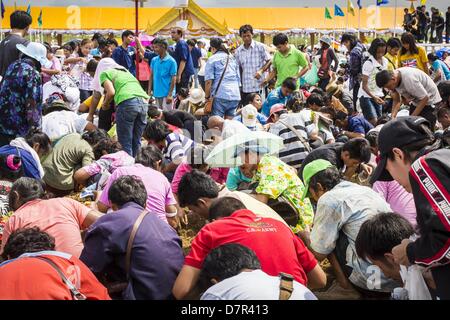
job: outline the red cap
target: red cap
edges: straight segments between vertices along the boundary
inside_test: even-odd
[[[272,122],[272,118],[273,114],[274,114],[280,111],[285,110],[286,110],[286,106],[283,104],[279,103],[274,105],[273,105],[270,110],[270,113],[269,118],[267,122]]]

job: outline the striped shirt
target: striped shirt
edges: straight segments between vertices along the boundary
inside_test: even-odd
[[[308,142],[307,126],[310,124],[303,114],[297,113],[293,114],[282,114],[279,121],[272,125],[269,132],[282,137],[285,146],[280,150],[279,157],[282,161],[295,168],[295,169],[299,169],[303,160],[304,160],[309,153],[304,145],[293,131],[292,131],[285,125],[280,122],[281,121],[292,126],[299,131],[302,137]]]
[[[166,138],[166,147],[163,152],[166,159],[173,162],[187,156],[189,151],[194,145],[194,141],[190,139],[183,135],[176,133],[170,133]]]

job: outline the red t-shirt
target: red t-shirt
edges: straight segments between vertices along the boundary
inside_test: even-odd
[[[3,263],[0,267],[0,277],[1,281],[0,290],[0,300],[72,300],[72,296],[69,290],[56,270],[48,263],[32,257],[22,257],[17,259]],[[64,273],[80,292],[85,295],[88,300],[110,300],[107,290],[97,279],[87,266],[82,263],[78,258],[64,253],[56,252],[42,252],[41,256],[49,259],[55,263]]]
[[[193,241],[190,253],[185,259],[185,264],[189,266],[201,269],[204,260],[211,250],[222,245],[232,243],[237,243],[252,249],[256,254],[260,261],[262,270],[272,276],[277,276],[281,272],[287,273],[293,275],[295,280],[305,285],[307,284],[307,274],[317,265],[317,261],[313,255],[306,247],[302,241],[284,224],[274,219],[258,217],[252,212],[248,210],[239,210],[230,216],[208,224],[202,228]]]

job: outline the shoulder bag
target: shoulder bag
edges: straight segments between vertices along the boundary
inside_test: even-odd
[[[281,120],[277,121],[279,122],[285,126],[293,132],[298,138],[302,143],[307,151],[309,152],[313,151],[312,150],[307,140],[305,139],[304,139],[300,132],[292,126],[288,124]]]
[[[222,82],[230,60],[230,55],[227,56],[227,61],[223,71],[217,87],[216,88],[215,92],[213,97],[209,97],[211,98],[205,103],[204,110],[204,114],[210,114],[212,111],[214,101],[215,97],[217,94]]]

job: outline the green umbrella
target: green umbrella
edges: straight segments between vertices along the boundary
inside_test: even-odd
[[[284,146],[282,138],[273,134],[263,131],[253,131],[250,133],[243,133],[234,135],[216,145],[206,159],[206,162],[212,167],[228,167],[232,168],[242,164],[240,157],[236,156],[236,152],[246,146],[256,146],[262,149],[265,149],[266,153],[270,154],[274,154],[280,151]]]

